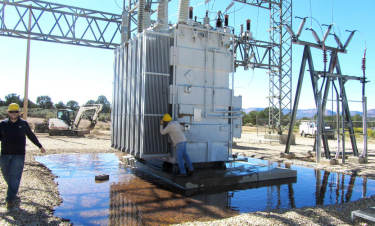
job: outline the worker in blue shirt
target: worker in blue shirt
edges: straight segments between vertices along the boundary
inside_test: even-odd
[[[17,195],[23,170],[24,166],[25,156],[26,136],[37,146],[39,147],[41,152],[45,154],[45,150],[40,143],[35,135],[31,130],[27,122],[20,118],[20,108],[18,104],[13,103],[8,106],[8,118],[0,122],[0,131],[1,151],[0,162],[2,174],[8,186],[6,200],[7,208],[12,209],[17,203],[18,199]]]

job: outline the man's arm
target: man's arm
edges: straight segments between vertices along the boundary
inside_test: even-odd
[[[160,132],[162,135],[166,135],[169,131],[170,128],[169,123],[164,129],[162,124],[161,126],[160,124]]]
[[[1,121],[0,123],[0,143],[2,140],[3,128],[3,124]]]
[[[27,122],[25,122],[26,134],[26,135],[30,141],[40,148],[41,152],[45,153],[45,149],[44,149],[35,135],[32,131],[30,127]]]

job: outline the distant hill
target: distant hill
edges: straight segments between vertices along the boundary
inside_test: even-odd
[[[300,119],[304,117],[311,118],[316,114],[316,109],[301,109],[297,111],[297,119]],[[242,110],[247,113],[248,113],[252,111],[261,111],[265,109],[263,108],[247,108]],[[375,117],[375,109],[371,109],[367,111],[368,117]],[[337,113],[330,110],[326,110],[326,114],[327,116],[331,115],[335,115]],[[362,116],[362,112],[360,111],[351,111],[351,115],[353,116],[358,114]],[[286,114],[290,111],[284,111],[283,114]]]
[[[265,109],[263,108],[248,108],[244,109],[241,109],[246,113],[248,113],[252,111],[262,111]]]
[[[368,117],[375,117],[375,109],[370,109],[372,110],[368,110],[367,113]]]

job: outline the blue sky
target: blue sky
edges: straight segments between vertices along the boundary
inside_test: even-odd
[[[29,97],[34,102],[38,96],[47,95],[51,97],[53,102],[75,100],[82,104],[91,99],[95,99],[100,95],[104,95],[111,100],[112,92],[113,68],[113,51],[93,48],[65,45],[35,41],[31,41],[31,57]],[[375,7],[375,0],[364,0],[359,3],[347,0],[294,0],[293,5],[294,16],[314,16],[314,21],[308,20],[305,27],[313,27],[322,36],[317,21],[321,24],[334,24],[336,33],[344,43],[348,35],[345,30],[359,30],[348,47],[348,53],[339,56],[343,74],[361,76],[361,61],[365,46],[367,47],[367,75],[370,80],[374,80],[375,69],[372,63],[375,59],[375,43],[373,39],[375,32],[372,24],[375,20],[375,16],[372,11]],[[26,40],[10,38],[0,36],[0,99],[10,93],[16,93],[23,96],[24,85],[26,50]],[[238,69],[235,75],[235,94],[243,96],[243,107],[268,107],[268,76],[265,70],[251,70],[245,71]],[[256,39],[268,40],[269,18],[268,11],[237,3],[228,11],[237,13],[230,13],[230,22],[238,31],[240,24],[245,22],[248,18],[252,20],[252,32]],[[122,0],[104,0],[54,0],[59,3],[120,14],[122,10],[116,5],[121,5]],[[204,0],[191,0],[190,4],[195,7],[194,14],[202,18],[206,9],[211,10],[213,20],[215,11],[224,10],[231,1],[227,0],[212,0],[208,5],[204,5]],[[314,108],[311,83],[307,75],[304,80],[303,89],[299,108]],[[293,95],[295,91],[303,50],[303,46],[293,46]],[[348,82],[346,86],[349,100],[361,100],[361,86],[359,82]],[[374,82],[367,83],[368,109],[375,109]],[[174,22],[177,15],[178,0],[173,0],[169,6],[169,20]],[[322,52],[313,50],[315,67],[320,70],[322,65]],[[350,103],[350,109],[355,110],[361,110],[361,103]],[[311,41],[310,32],[304,31],[301,39]],[[298,28],[300,21],[293,18],[294,31]],[[328,45],[335,45],[331,36]]]

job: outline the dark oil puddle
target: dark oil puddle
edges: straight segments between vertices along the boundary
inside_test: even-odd
[[[363,197],[368,197],[375,194],[375,181],[370,179],[301,167],[280,165],[281,166],[297,170],[297,182],[247,189],[227,191],[212,191],[188,197],[182,195],[156,185],[144,177],[137,176],[131,169],[124,168],[116,154],[62,154],[35,157],[38,161],[45,165],[57,176],[56,180],[63,203],[55,209],[55,215],[69,220],[75,225],[161,225],[199,220],[200,221],[230,217],[239,213],[279,209],[298,208],[308,206],[325,205],[341,203],[357,200]],[[259,168],[271,168],[279,165],[264,160],[250,159],[248,164],[263,165]],[[110,174],[110,179],[101,183],[95,182],[95,175]],[[228,167],[238,166],[245,163],[233,163]]]

